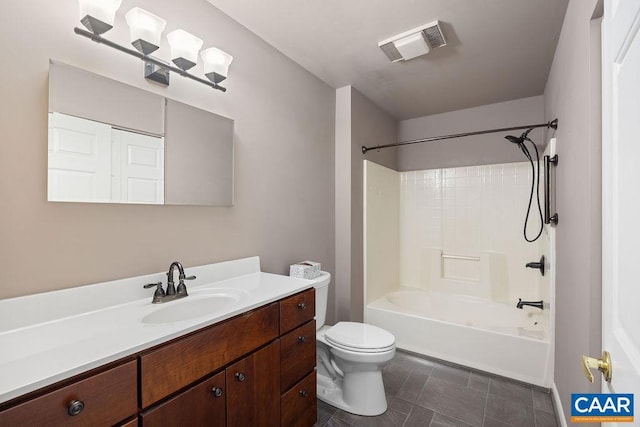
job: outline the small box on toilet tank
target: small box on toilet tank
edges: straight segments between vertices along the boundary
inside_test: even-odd
[[[290,266],[290,276],[309,280],[317,278],[320,274],[320,263],[309,261],[304,261],[291,265]]]

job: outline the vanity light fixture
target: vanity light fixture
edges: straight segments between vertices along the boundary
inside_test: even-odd
[[[181,29],[170,32],[167,36],[171,51],[171,59],[175,66],[149,55],[160,47],[162,32],[167,24],[165,20],[145,10],[138,7],[133,8],[124,15],[130,30],[131,43],[137,50],[130,49],[101,36],[113,27],[116,12],[123,0],[79,0],[80,8],[80,21],[89,31],[84,30],[78,27],[74,28],[75,33],[143,60],[145,64],[145,78],[164,85],[169,85],[169,76],[171,71],[221,91],[225,92],[226,88],[219,85],[228,75],[228,67],[234,57],[216,48],[210,48],[202,51],[206,80],[187,72],[197,64],[198,54],[203,44],[201,39]]]

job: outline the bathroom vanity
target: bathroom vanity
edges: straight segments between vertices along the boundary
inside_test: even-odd
[[[88,425],[153,426],[157,425],[272,426],[313,426],[317,415],[316,391],[315,292],[308,281],[259,272],[259,259],[251,258],[227,263],[225,271],[207,266],[187,269],[202,280],[189,288],[191,296],[179,301],[151,305],[151,294],[144,300],[73,315],[68,318],[32,324],[0,333],[0,343],[3,349],[21,334],[27,339],[32,339],[33,330],[52,331],[43,325],[60,323],[61,332],[76,321],[77,329],[73,342],[82,343],[60,359],[59,347],[43,335],[43,346],[31,343],[32,353],[21,358],[8,356],[0,360],[0,374],[9,380],[0,390],[0,425]],[[56,293],[80,292],[85,288],[87,292],[116,291],[134,283],[143,284],[157,279],[158,275],[150,276],[62,291]],[[108,349],[99,336],[105,334],[105,322],[114,324],[106,333],[121,333],[123,342],[118,349]],[[47,295],[36,296],[0,301],[9,310],[23,310],[25,305]],[[37,378],[26,371],[23,376],[15,368],[27,368],[36,360],[50,368],[34,364],[33,369],[49,377]],[[187,309],[190,303],[192,307],[219,304],[210,315]],[[237,290],[242,296],[221,304],[212,295],[227,295]],[[137,334],[139,345],[129,346],[132,336]],[[92,331],[98,334],[98,339],[81,336]],[[89,370],[81,367],[97,365]],[[254,271],[247,274],[244,267]]]

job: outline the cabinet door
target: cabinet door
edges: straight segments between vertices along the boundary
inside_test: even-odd
[[[225,405],[226,401],[225,372],[220,373],[196,385],[166,402],[151,409],[142,414],[142,427],[150,426],[177,427],[187,426],[192,427],[204,426],[225,427]]]
[[[278,340],[244,358],[226,369],[227,392],[227,423],[228,427],[245,426],[255,427],[259,426],[272,427],[280,424],[280,342]]]

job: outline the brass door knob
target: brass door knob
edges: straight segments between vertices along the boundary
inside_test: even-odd
[[[594,382],[594,378],[591,369],[598,369],[603,375],[606,382],[610,382],[612,377],[612,364],[610,355],[607,351],[603,351],[601,359],[592,358],[584,355],[582,355],[582,365],[584,373],[588,380],[592,383]]]

